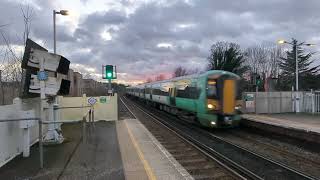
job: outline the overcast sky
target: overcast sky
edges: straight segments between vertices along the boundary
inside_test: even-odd
[[[146,80],[148,76],[154,76],[161,73],[169,76],[175,67],[180,65],[190,69],[205,67],[210,45],[218,41],[229,41],[237,43],[243,48],[263,43],[274,45],[278,39],[289,39],[293,37],[305,42],[320,44],[320,15],[319,11],[320,5],[320,0],[222,0],[170,0],[166,1],[156,0],[68,0],[0,0],[0,30],[9,37],[11,42],[17,50],[22,49],[21,35],[23,31],[23,22],[21,7],[25,8],[28,3],[33,10],[30,38],[52,51],[53,47],[52,16],[52,10],[68,9],[73,13],[69,16],[57,15],[57,53],[63,55],[71,61],[71,67],[77,71],[88,74],[97,79],[101,78],[101,64],[112,64],[117,65],[119,82],[139,82]],[[307,50],[314,51],[320,51],[319,47],[308,47]],[[4,42],[0,38],[0,47]]]

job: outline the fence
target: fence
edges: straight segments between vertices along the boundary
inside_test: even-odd
[[[302,101],[303,112],[312,113],[320,113],[320,91],[311,92],[313,91],[309,92],[305,92],[303,96],[303,103]]]
[[[5,164],[16,156],[23,152],[24,152],[24,156],[28,156],[28,147],[32,145],[38,141],[38,131],[39,127],[37,121],[38,123],[38,118],[35,117],[40,117],[40,108],[39,104],[40,100],[39,98],[35,98],[23,100],[16,98],[11,105],[0,106],[0,120],[1,118],[0,127],[0,167]],[[48,130],[46,124],[43,128],[44,131]]]
[[[295,104],[297,99],[299,99],[299,108],[300,112],[313,113],[320,113],[320,92],[316,92],[312,91],[308,92],[299,92],[285,91],[287,92],[281,91],[283,92],[246,92],[243,94],[244,106],[244,112],[249,113],[285,113],[296,112],[296,108]]]
[[[82,121],[82,126],[83,130],[82,139],[86,130],[86,123],[88,119],[90,122],[94,122],[94,112],[93,108],[89,108],[83,115],[81,119],[74,120],[70,120],[40,121],[40,105],[40,98],[36,98],[24,100],[24,103],[20,98],[15,98],[12,105],[0,106],[0,167],[2,166],[18,155],[23,152],[23,157],[28,157],[30,152],[30,146],[34,144],[39,141],[40,165],[41,169],[43,166],[43,154],[42,141],[44,133],[42,132],[47,132],[50,124],[55,124],[70,123]],[[63,107],[55,108],[55,110],[61,109],[74,108],[88,108],[88,106],[82,106],[78,107]],[[48,111],[45,111],[45,119],[48,119]]]

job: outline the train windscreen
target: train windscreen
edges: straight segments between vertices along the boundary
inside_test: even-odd
[[[210,99],[216,99],[217,97],[217,81],[214,79],[209,79],[207,83],[207,98]]]

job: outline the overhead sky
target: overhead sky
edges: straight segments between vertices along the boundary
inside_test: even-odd
[[[206,58],[209,54],[210,45],[218,41],[229,41],[237,43],[243,48],[262,43],[275,44],[278,39],[285,39],[289,40],[293,37],[301,41],[320,44],[320,15],[319,10],[320,4],[319,0],[234,0],[144,0],[28,0],[0,0],[0,29],[6,36],[10,37],[10,42],[19,50],[22,46],[23,21],[21,9],[28,5],[33,9],[30,38],[52,51],[53,47],[53,33],[52,10],[66,9],[72,11],[70,16],[57,15],[57,52],[70,60],[72,68],[99,80],[101,76],[101,67],[104,63],[117,65],[119,82],[142,82],[150,76],[154,77],[162,73],[169,77],[175,67],[182,66],[190,69],[203,68],[207,65]],[[319,47],[315,47],[309,51],[319,51]],[[0,47],[4,42],[0,38]]]

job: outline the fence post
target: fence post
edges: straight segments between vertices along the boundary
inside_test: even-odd
[[[254,97],[254,106],[255,110],[254,108],[255,114],[257,114],[257,91],[253,94],[255,94]]]
[[[30,122],[25,121],[27,122],[19,122],[21,126],[21,123],[25,123],[25,126],[23,126],[23,139],[22,143],[23,153],[23,157],[29,157],[30,153],[30,130],[27,124]],[[15,106],[18,113],[18,114],[19,119],[22,115],[23,117],[22,108],[22,100],[19,98],[15,98],[14,100],[13,98],[13,103]]]
[[[280,91],[280,113],[282,113],[282,91]]]
[[[292,104],[291,102],[292,108],[292,112],[295,112],[295,97],[293,97],[293,95],[294,87],[292,86],[291,94],[291,98]]]
[[[316,113],[315,112],[315,94],[312,88],[311,91],[311,102],[312,110],[312,114]]]
[[[268,90],[267,95],[267,111],[269,115],[270,113],[270,97],[271,99],[270,94]]]
[[[82,125],[83,130],[82,128],[83,131],[82,134],[82,138],[83,142],[86,142],[86,116],[84,116],[83,118]]]
[[[94,123],[94,106],[92,106],[92,123]]]

